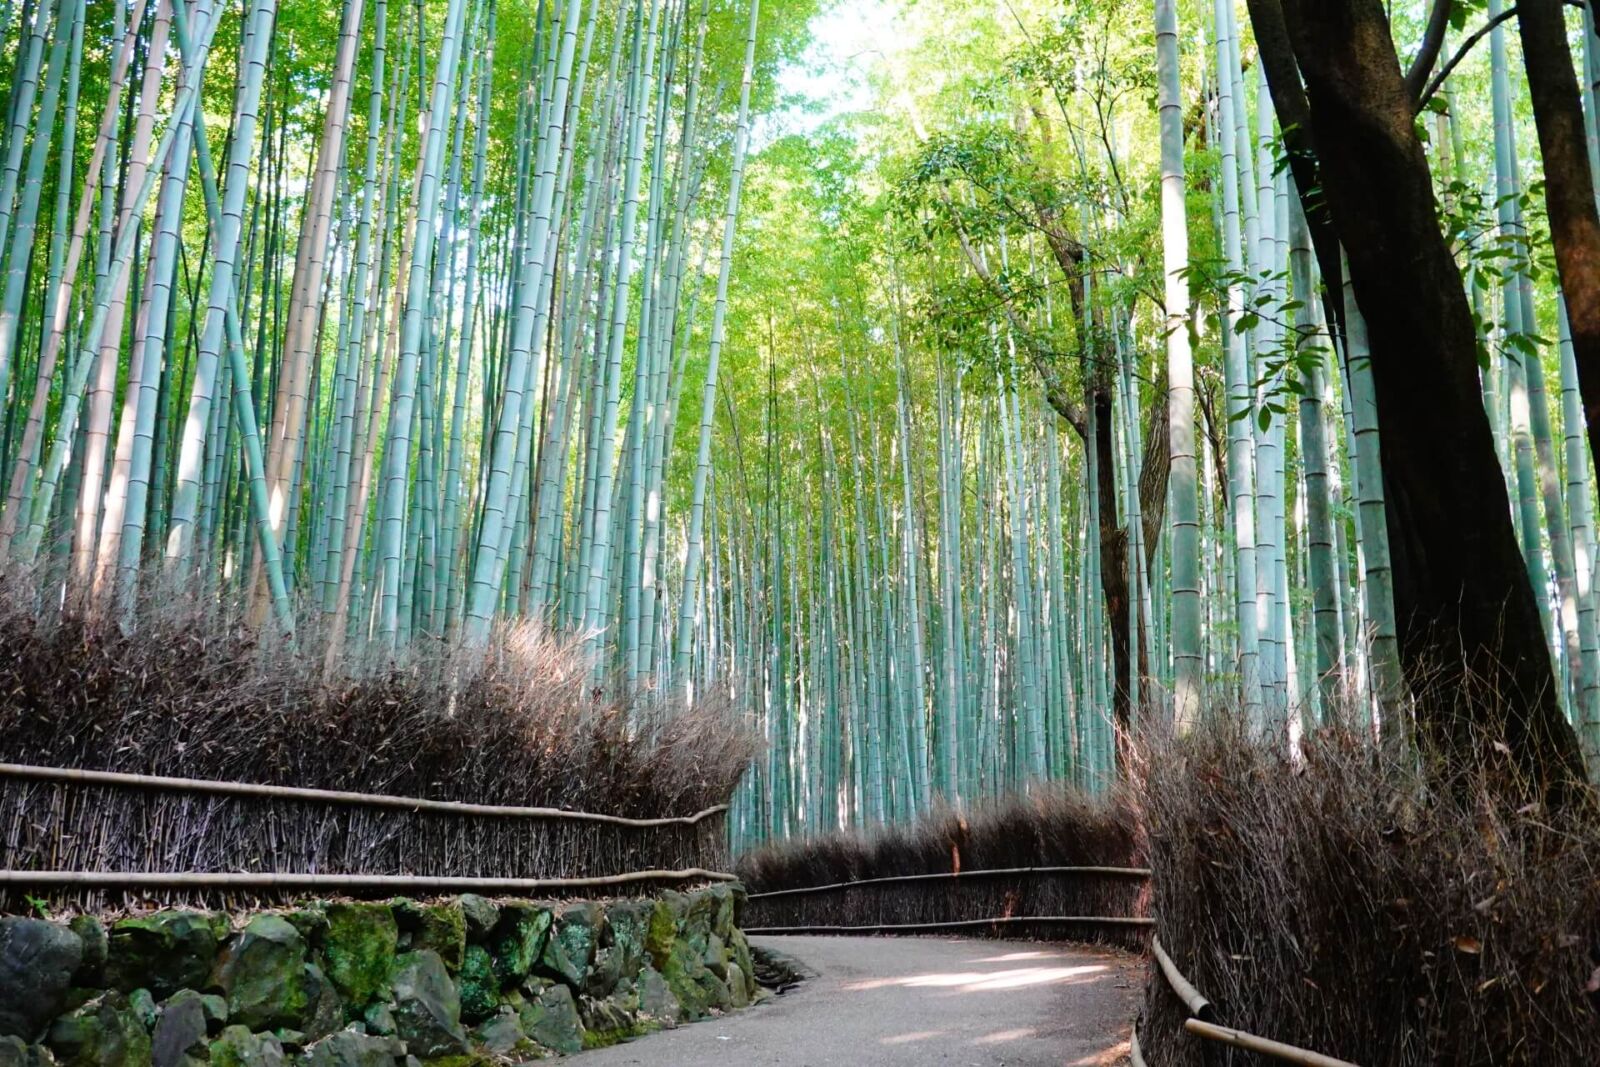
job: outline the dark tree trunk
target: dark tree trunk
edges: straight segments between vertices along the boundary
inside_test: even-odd
[[[1129,656],[1133,641],[1129,625],[1129,589],[1127,563],[1128,532],[1117,521],[1117,492],[1114,474],[1113,406],[1110,392],[1102,382],[1091,387],[1089,399],[1094,411],[1094,442],[1085,442],[1096,450],[1101,584],[1111,642],[1113,679],[1112,692],[1114,721],[1124,730],[1131,722],[1131,696],[1129,688]]]
[[[1418,726],[1424,738],[1485,760],[1490,742],[1505,742],[1515,766],[1514,790],[1557,801],[1583,779],[1583,766],[1575,735],[1562,714],[1535,598],[1514,533],[1505,486],[1482,403],[1476,363],[1476,333],[1459,271],[1438,226],[1430,173],[1414,128],[1414,112],[1380,0],[1283,0],[1249,0],[1253,18],[1281,18],[1296,64],[1276,55],[1266,67],[1276,101],[1294,96],[1277,81],[1296,65],[1304,77],[1309,121],[1330,220],[1348,256],[1351,281],[1368,328],[1379,421],[1397,616],[1403,661],[1417,697]],[[1274,35],[1258,21],[1257,36],[1265,51]]]
[[[1517,11],[1525,66],[1543,162],[1546,205],[1561,284],[1566,304],[1591,452],[1600,458],[1600,218],[1596,209],[1580,93],[1565,29],[1561,0],[1519,0]]]

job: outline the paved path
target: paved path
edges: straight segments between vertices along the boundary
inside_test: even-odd
[[[1140,992],[1140,970],[1130,956],[1081,948],[1031,943],[935,938],[774,937],[755,940],[792,957],[817,973],[795,990],[753,1008],[578,1057],[573,1067],[648,1065],[655,1067],[876,1067],[943,1064],[978,1067],[1103,1067],[1126,1062],[1128,1035]]]

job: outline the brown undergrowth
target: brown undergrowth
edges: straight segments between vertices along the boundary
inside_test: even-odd
[[[766,898],[755,895],[765,891],[834,884],[888,876],[1072,866],[1138,867],[1143,865],[1143,842],[1136,809],[1122,792],[1101,800],[1062,785],[1049,785],[1024,796],[988,802],[966,812],[943,809],[913,824],[881,827],[867,834],[841,833],[777,843],[742,856],[735,867],[752,894],[745,921],[753,928],[922,924],[1024,916],[1127,916],[1144,914],[1145,880],[1106,874],[1018,874],[890,884]],[[963,930],[1009,937],[1065,938],[1142,947],[1146,935],[1138,928],[1076,924],[1012,924]]]
[[[1215,1006],[1220,1023],[1371,1067],[1532,1064],[1587,1066],[1600,1063],[1600,823],[1586,804],[1556,813],[1502,799],[1483,769],[1383,749],[1364,731],[1331,727],[1306,736],[1297,751],[1260,740],[1230,717],[1180,739],[1156,733],[1141,738],[1139,772],[1159,938],[1179,968]],[[1220,1063],[1232,1054],[1183,1032],[1184,1009],[1153,969],[1139,1034],[1152,1067]]]
[[[688,710],[649,693],[596,685],[579,645],[532,622],[504,626],[481,651],[435,640],[350,654],[329,672],[321,661],[322,642],[305,628],[297,645],[259,636],[225,610],[194,597],[171,594],[141,608],[132,628],[67,610],[42,610],[34,582],[0,574],[0,762],[341,790],[492,804],[554,807],[636,817],[685,816],[727,801],[759,741],[725,700],[703,698]],[[32,782],[0,777],[0,866],[22,869],[233,871],[258,870],[555,878],[661,867],[724,866],[728,857],[720,816],[691,827],[628,829],[580,823],[422,813],[279,799],[231,798],[155,790]]]

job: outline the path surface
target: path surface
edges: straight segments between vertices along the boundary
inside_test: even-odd
[[[1100,1067],[1124,1062],[1140,987],[1139,969],[1132,957],[1082,948],[1019,942],[924,938],[772,937],[754,939],[805,964],[816,975],[789,993],[747,1010],[578,1057],[573,1067],[734,1067],[869,1067],[942,1064],[981,1067]]]

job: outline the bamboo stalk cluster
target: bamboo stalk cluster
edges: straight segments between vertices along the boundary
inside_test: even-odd
[[[444,637],[482,646],[498,617],[529,614],[590,634],[598,679],[617,667],[627,685],[666,680],[694,646],[700,526],[669,527],[663,488],[691,354],[711,349],[705,396],[713,397],[757,57],[758,5],[691,0],[447,0],[434,4],[344,0],[333,14],[281,11],[274,0],[224,8],[206,0],[137,0],[90,9],[82,0],[29,0],[0,20],[15,76],[0,141],[0,397],[7,398],[0,433],[0,552],[12,574],[37,574],[42,608],[57,600],[136,625],[139,602],[177,587],[247,604],[251,618],[324,643],[330,667],[351,643],[403,649],[416,638]],[[709,329],[696,310],[715,291]]]

